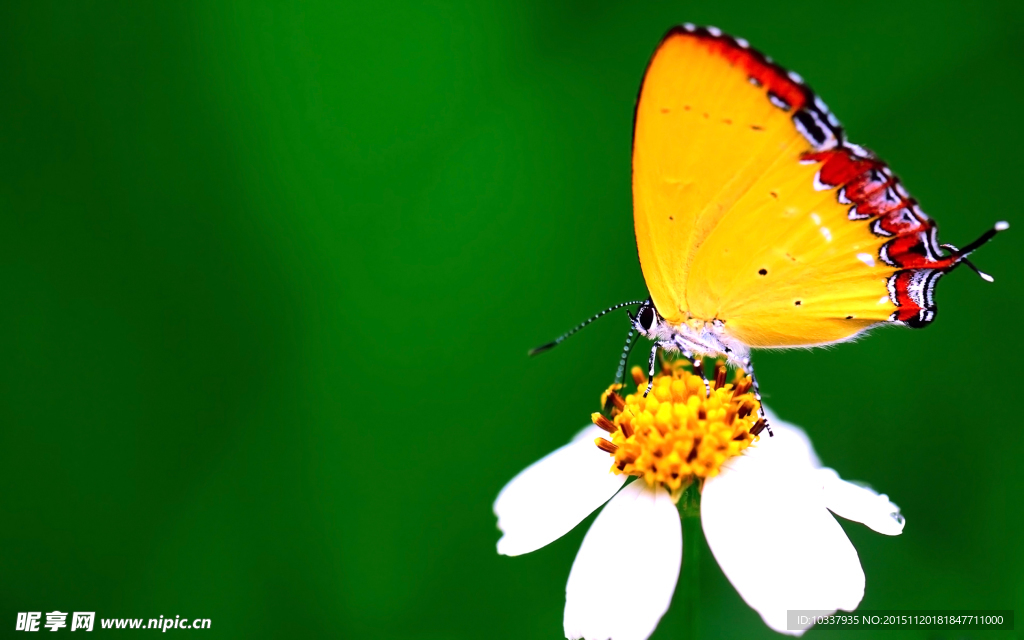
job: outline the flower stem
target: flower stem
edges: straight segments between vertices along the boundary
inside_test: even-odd
[[[700,600],[699,584],[701,548],[704,542],[700,516],[700,495],[696,485],[689,487],[680,502],[683,531],[683,559],[680,580],[680,591],[682,596],[684,628],[683,639],[696,640],[699,636],[699,622]]]

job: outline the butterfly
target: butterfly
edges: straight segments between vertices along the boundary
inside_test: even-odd
[[[699,373],[702,357],[720,357],[748,372],[761,399],[750,357],[751,348],[813,347],[849,341],[870,328],[887,323],[921,329],[936,318],[935,285],[942,276],[963,263],[991,282],[966,257],[1009,225],[1001,221],[963,248],[938,242],[936,223],[924,213],[886,164],[865,148],[848,142],[837,119],[796,73],[784,70],[743,40],[726,35],[716,28],[685,24],[668,30],[648,64],[635,107],[632,170],[636,246],[650,298],[615,305],[534,352],[550,348],[609,311],[639,304],[636,314],[629,313],[631,329],[616,378],[620,380],[635,332],[655,342],[649,358],[652,381],[658,349],[682,353]]]

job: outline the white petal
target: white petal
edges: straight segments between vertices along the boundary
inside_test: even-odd
[[[567,638],[594,640],[644,640],[651,634],[669,607],[679,574],[682,556],[682,533],[679,513],[664,487],[652,488],[641,480],[636,480],[619,492],[599,515],[586,535],[572,567],[566,588],[566,604],[564,616],[564,630]]]
[[[779,423],[774,423],[775,438],[762,437],[751,453],[730,460],[719,475],[706,481],[701,500],[702,523],[708,544],[723,571],[746,602],[759,613],[768,626],[781,633],[799,635],[803,632],[787,630],[787,610],[802,609],[829,611],[855,609],[863,597],[865,580],[857,553],[839,524],[824,507],[820,491],[813,481],[814,470],[807,467],[806,447]],[[803,460],[802,464],[779,464],[785,461]]]
[[[560,448],[523,470],[502,489],[492,507],[498,518],[498,528],[505,534],[497,543],[498,553],[511,556],[519,555],[536,550],[563,536],[618,491],[628,476],[610,473],[613,458],[595,446],[593,439],[607,433],[592,425],[578,434],[572,442]]]
[[[823,502],[833,513],[844,518],[862,523],[874,530],[885,535],[898,535],[902,533],[905,521],[897,505],[891,502],[885,494],[879,494],[871,489],[841,479],[836,471],[825,468],[817,471],[815,476],[823,494]]]
[[[761,444],[768,445],[774,445],[783,450],[773,452],[773,460],[780,465],[815,468],[821,467],[821,463],[807,434],[799,427],[781,420],[769,409],[765,407],[766,416],[774,436],[768,436],[767,432],[762,432],[758,446],[747,450],[752,452],[756,451]]]

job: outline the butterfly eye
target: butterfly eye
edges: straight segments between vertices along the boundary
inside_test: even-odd
[[[640,326],[646,331],[650,330],[654,323],[655,318],[654,309],[650,306],[645,306],[639,311],[638,319]]]

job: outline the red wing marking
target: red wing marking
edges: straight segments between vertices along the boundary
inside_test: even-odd
[[[851,204],[849,218],[855,221],[870,220],[870,228],[876,236],[894,238],[880,247],[879,258],[885,263],[901,270],[889,278],[888,286],[891,300],[899,307],[890,320],[914,327],[923,327],[934,319],[936,311],[933,298],[934,287],[940,277],[959,264],[966,254],[954,250],[947,255],[937,240],[937,225],[917,205],[916,201],[908,195],[885,164],[862,149],[841,144],[838,148],[805,155],[805,160],[822,163],[815,184],[821,189],[840,188],[837,196],[841,202]]]
[[[759,52],[745,47],[727,36],[715,35],[706,29],[697,28],[693,32],[703,40],[707,41],[712,52],[721,56],[734,65],[738,65],[745,70],[753,83],[766,88],[769,93],[775,97],[776,104],[785,110],[800,111],[811,99],[809,92],[803,84],[791,78],[786,71],[773,63]]]

